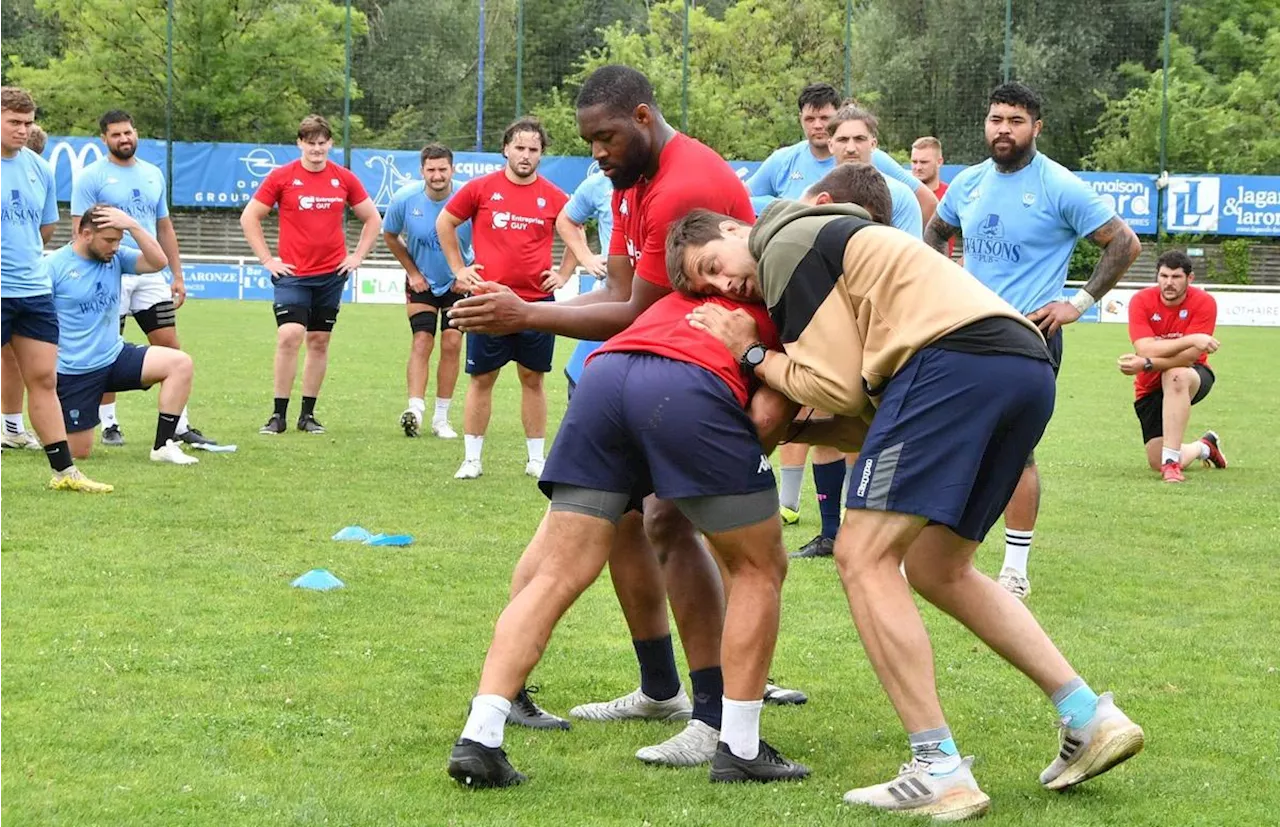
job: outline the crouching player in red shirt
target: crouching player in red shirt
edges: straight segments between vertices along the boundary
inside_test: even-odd
[[[1217,313],[1216,301],[1206,291],[1190,286],[1194,276],[1190,258],[1181,251],[1167,251],[1157,261],[1157,284],[1137,292],[1129,304],[1129,333],[1135,351],[1119,357],[1120,371],[1135,377],[1136,409],[1150,467],[1160,472],[1165,483],[1184,482],[1183,470],[1198,460],[1221,470],[1228,466],[1217,433],[1208,430],[1198,442],[1182,443],[1192,407],[1207,396],[1216,379],[1208,364],[1208,354],[1218,351],[1219,343],[1214,336]]]

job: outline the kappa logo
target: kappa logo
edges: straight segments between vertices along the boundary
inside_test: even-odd
[[[804,175],[802,171],[797,170],[792,172],[790,176],[790,180],[804,180]]]
[[[757,470],[757,474],[767,473],[772,471],[772,468],[767,457],[762,453]]]
[[[860,478],[859,485],[857,489],[857,496],[864,497],[871,478],[875,459],[874,457],[868,457],[865,462]]]
[[[500,201],[504,200],[502,194],[498,192],[494,192],[489,199],[492,201]]]
[[[621,202],[619,207],[619,211],[620,215],[624,216],[628,215],[629,211],[628,206],[628,200],[624,197]]]
[[[292,182],[292,186],[303,186],[303,182],[300,179],[294,178]]]
[[[1163,321],[1161,316],[1159,312],[1152,314],[1151,320],[1155,322]]]
[[[980,187],[972,190],[966,198],[966,202],[974,202],[980,199],[983,194]]]
[[[106,180],[107,185],[114,185],[119,183],[119,179],[110,175]]]
[[[413,208],[412,212],[411,214],[416,217],[420,217],[424,215],[424,211],[419,208]]]

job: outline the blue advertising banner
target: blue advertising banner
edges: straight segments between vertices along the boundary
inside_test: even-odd
[[[1280,236],[1280,176],[1174,176],[1169,179],[1164,216],[1156,216],[1157,180],[1154,175],[1134,173],[1077,172],[1138,233],[1155,234],[1159,217],[1170,232],[1255,236]],[[175,206],[242,208],[269,172],[300,157],[296,146],[237,143],[174,143],[172,201]],[[417,151],[352,149],[352,168],[380,209],[386,208],[394,191],[410,182],[420,180]],[[103,157],[106,151],[99,139],[84,137],[50,137],[45,155],[55,169],[59,202],[70,201],[73,180],[85,166]],[[546,156],[539,172],[569,194],[597,167],[589,157]],[[461,182],[502,169],[505,159],[498,153],[459,152],[455,154],[455,174]],[[136,156],[164,168],[166,144],[162,141],[141,139]],[[761,165],[755,161],[730,161],[737,175],[744,180]],[[960,165],[944,165],[941,180],[948,182],[964,167]],[[339,149],[329,156],[337,164],[342,160]]]
[[[211,263],[191,261],[184,262],[183,277],[188,298],[211,299],[225,299],[238,300],[241,296],[241,268],[238,264]]]

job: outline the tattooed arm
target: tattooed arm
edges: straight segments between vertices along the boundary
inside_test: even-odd
[[[942,254],[947,256],[947,249],[948,241],[958,233],[960,228],[950,224],[940,218],[935,211],[925,230],[923,238],[924,242]]]
[[[1051,302],[1029,314],[1028,318],[1040,327],[1046,337],[1054,335],[1062,326],[1077,321],[1085,311],[1114,287],[1141,252],[1141,245],[1135,233],[1119,216],[1113,216],[1109,221],[1089,235],[1089,239],[1103,248],[1103,254],[1086,284],[1071,300]]]

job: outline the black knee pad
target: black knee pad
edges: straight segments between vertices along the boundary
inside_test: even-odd
[[[159,329],[176,327],[176,308],[172,300],[167,300],[158,303],[144,310],[135,312],[134,317],[139,327],[145,335]]]
[[[409,317],[409,324],[413,333],[425,332],[429,335],[434,336],[437,328],[438,314],[433,311],[427,311],[425,312],[420,312]]]
[[[307,325],[308,332],[331,332],[335,326],[340,307],[312,307],[310,315],[310,319]]]
[[[274,304],[273,309],[278,327],[291,323],[307,326],[311,316],[311,310],[308,306],[296,305],[286,305]]]

